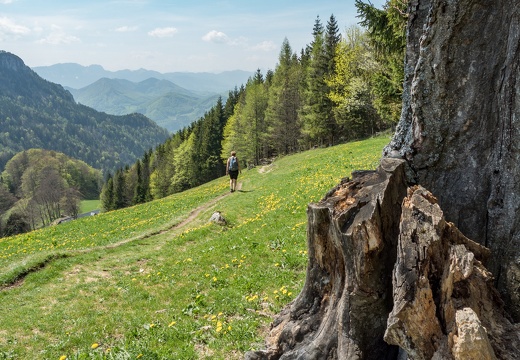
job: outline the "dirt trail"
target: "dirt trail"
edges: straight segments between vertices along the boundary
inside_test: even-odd
[[[193,210],[186,219],[166,230],[159,232],[161,234],[172,230],[180,228],[188,224],[194,220],[201,212],[208,209],[222,199],[230,195],[232,193],[228,192],[221,195],[213,199]],[[242,187],[242,183],[237,183],[237,191],[240,191]]]
[[[187,225],[197,218],[198,215],[203,211],[207,210],[221,200],[231,194],[229,191],[203,204],[191,211],[187,218],[180,222],[166,229],[125,239],[113,244],[86,249],[71,251],[71,255],[78,254],[83,254],[106,249],[112,249],[124,245],[133,241],[146,239],[157,235],[162,234],[179,229]],[[48,259],[43,263],[28,270],[19,276],[11,283],[0,286],[0,291],[8,290],[22,285],[26,276],[31,273],[42,269],[55,259],[54,258]],[[237,183],[237,191],[241,190],[242,186],[242,183]],[[64,256],[58,256],[59,258]]]

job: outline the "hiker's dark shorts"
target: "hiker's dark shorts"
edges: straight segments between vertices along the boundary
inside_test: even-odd
[[[239,171],[237,170],[230,170],[229,173],[230,179],[237,179],[238,177],[238,175]]]

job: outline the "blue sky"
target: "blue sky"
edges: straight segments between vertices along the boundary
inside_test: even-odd
[[[109,70],[134,69],[141,68],[163,72],[219,72],[239,69],[249,71],[275,69],[282,42],[286,36],[294,52],[298,52],[312,41],[312,29],[317,15],[325,27],[330,15],[334,14],[341,32],[358,22],[354,0],[267,0],[259,1],[241,0],[174,0],[170,1],[146,0],[0,0],[0,49],[13,53],[21,57],[27,65],[32,67],[71,62],[87,65],[98,64]],[[371,0],[378,7],[382,7],[386,0]]]

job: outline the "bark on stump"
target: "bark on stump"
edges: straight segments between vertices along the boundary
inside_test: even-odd
[[[434,359],[514,359],[520,357],[520,325],[514,326],[505,312],[498,292],[494,286],[492,274],[483,266],[491,255],[489,250],[464,236],[453,224],[446,221],[435,197],[421,186],[409,188],[408,195],[403,202],[396,264],[393,275],[394,307],[388,319],[385,341],[399,346],[407,352],[409,359],[425,360]]]
[[[520,98],[519,94],[520,72],[520,2],[507,0],[454,0],[450,1],[430,0],[410,0],[402,114],[395,136],[385,150],[385,156],[407,158],[415,181],[436,195],[447,219],[455,224],[466,236],[491,249],[490,269],[496,278],[496,283],[507,304],[508,311],[520,322],[520,306],[518,291],[520,287],[520,183]]]
[[[267,341],[267,350],[246,353],[247,360],[302,359],[469,359],[478,351],[482,359],[515,359],[520,352],[520,325],[514,326],[504,311],[498,291],[494,287],[491,275],[482,264],[491,256],[488,249],[468,239],[452,224],[446,221],[435,196],[421,187],[407,188],[405,177],[406,161],[394,159],[383,159],[377,171],[355,172],[352,181],[345,180],[317,204],[310,204],[308,210],[308,237],[309,261],[306,282],[300,295],[276,317]]]
[[[284,310],[275,320],[268,341],[268,350],[247,353],[246,359],[394,359],[398,349],[390,346],[383,340],[388,315],[392,308],[392,297],[391,274],[396,258],[396,251],[401,202],[406,194],[405,161],[395,159],[384,159],[376,171],[354,172],[352,181],[345,180],[335,188],[318,204],[310,204],[308,208],[308,250],[309,262],[304,289],[289,307]]]

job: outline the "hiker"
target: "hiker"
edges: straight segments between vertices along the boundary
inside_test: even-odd
[[[237,183],[238,173],[241,172],[238,158],[236,157],[236,153],[237,152],[233,151],[231,153],[231,157],[228,158],[226,166],[226,175],[229,174],[230,178],[230,192],[232,192],[236,191],[236,187]]]

